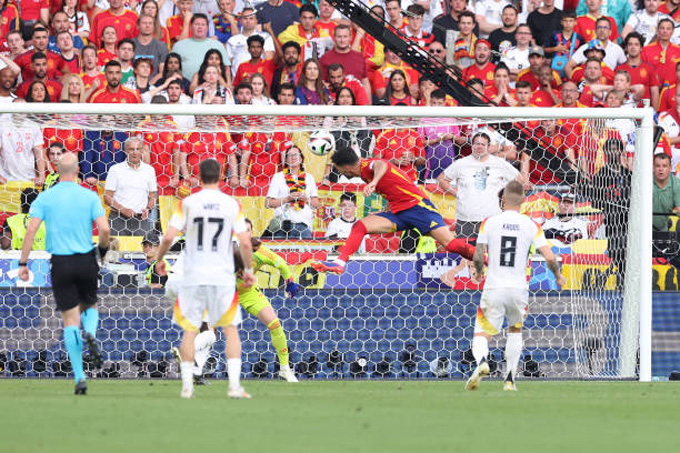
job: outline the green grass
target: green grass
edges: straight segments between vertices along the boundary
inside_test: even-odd
[[[519,382],[517,394],[503,393],[499,382],[484,382],[478,392],[463,392],[463,382],[373,382],[303,382],[293,385],[282,382],[246,381],[245,386],[255,397],[251,400],[229,400],[226,396],[226,381],[197,389],[195,400],[180,400],[180,381],[90,381],[87,397],[74,397],[72,380],[0,380],[0,452],[108,452],[133,453],[221,451],[230,452],[411,452],[415,453],[484,451],[511,452],[641,452],[680,451],[680,385],[674,383],[592,382]]]

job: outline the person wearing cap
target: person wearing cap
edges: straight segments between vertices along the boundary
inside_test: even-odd
[[[501,58],[501,62],[505,64],[510,69],[511,79],[514,83],[516,80],[519,73],[529,67],[529,54],[531,50],[531,31],[528,25],[524,24],[518,26],[515,35],[517,45],[504,52]]]
[[[590,237],[588,229],[590,223],[584,218],[576,215],[576,194],[569,192],[560,194],[560,199],[555,216],[545,221],[543,228],[546,237],[553,246],[562,247],[570,246],[575,242],[581,239],[587,239]]]
[[[540,83],[539,74],[540,70],[546,63],[545,54],[543,48],[538,46],[536,46],[531,48],[529,55],[529,67],[520,72],[517,76],[517,81],[527,81],[531,84],[534,91],[540,88]],[[557,88],[563,83],[557,71],[551,69],[552,73],[552,88]]]
[[[626,61],[626,57],[622,48],[610,39],[612,31],[610,21],[604,17],[599,17],[596,22],[596,38],[578,48],[578,49],[567,63],[565,67],[565,73],[569,76],[575,68],[586,61],[587,57],[585,54],[588,49],[595,47],[602,49],[605,53],[603,60],[608,67],[613,70],[620,64],[622,64]]]
[[[625,39],[630,32],[635,31],[646,37],[645,45],[650,44],[657,32],[657,28],[661,19],[671,19],[669,15],[659,12],[660,0],[636,0],[637,12],[633,13],[628,19],[625,26],[622,31],[621,36]]]
[[[170,269],[170,264],[164,257],[163,259],[166,271],[165,275],[160,275],[156,269],[156,257],[160,243],[160,238],[156,232],[151,231],[145,235],[142,241],[142,249],[146,259],[147,266],[148,266],[145,272],[145,279],[149,287],[154,288],[163,288],[168,280],[168,273]]]
[[[493,82],[493,76],[496,65],[490,62],[491,58],[491,45],[489,41],[485,39],[479,39],[475,44],[474,53],[475,63],[463,71],[463,77],[465,81],[467,81],[473,78],[478,78],[484,82],[485,86],[490,86]]]
[[[641,57],[642,61],[648,63],[654,67],[659,79],[661,86],[668,86],[676,82],[676,65],[680,59],[680,46],[671,42],[674,32],[675,23],[669,19],[661,19],[658,24],[656,38],[655,42],[644,46],[641,53]]]
[[[585,51],[586,61],[593,59],[598,60],[600,63],[603,79],[605,83],[611,85],[615,74],[613,70],[606,65],[603,61],[605,55],[605,51],[598,47],[593,47]],[[574,68],[570,76],[571,80],[580,85],[583,81],[585,77],[585,63]]]

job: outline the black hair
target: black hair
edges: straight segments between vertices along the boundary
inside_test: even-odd
[[[357,197],[355,193],[349,192],[343,192],[340,197],[339,199],[339,203],[341,203],[344,201],[349,201],[355,204],[357,204]]]
[[[435,89],[430,95],[431,99],[435,99],[444,100],[446,99],[446,93],[444,90],[440,89]]]
[[[241,82],[234,88],[234,92],[235,96],[239,91],[243,89],[247,89],[251,91],[252,94],[252,86],[247,82]]]
[[[307,4],[302,5],[299,10],[299,15],[300,15],[304,12],[308,12],[312,13],[316,17],[318,17],[318,11],[316,7],[312,4],[311,4],[305,3]]]
[[[353,92],[349,87],[345,86],[343,86],[338,89],[335,93],[336,97],[334,104],[335,105],[339,105],[338,102],[341,92],[345,91],[349,93],[351,97],[352,101],[352,105],[356,105],[356,98]]]
[[[209,20],[206,14],[202,13],[194,13],[192,18],[190,22],[190,25],[194,25],[192,24],[198,19],[204,19],[208,24],[209,22]]]
[[[134,42],[132,39],[128,38],[122,38],[117,44],[116,49],[118,50],[124,44],[131,44],[133,48],[133,51],[135,51],[136,47]]]
[[[211,158],[201,161],[199,165],[200,179],[203,184],[213,184],[219,182],[221,171],[221,167],[219,163],[216,159]]]
[[[47,59],[47,55],[45,53],[41,52],[35,52],[31,57],[31,61],[32,63],[39,59]]]
[[[26,214],[29,212],[32,202],[38,197],[39,193],[36,189],[32,188],[26,188],[22,190],[20,198],[21,198],[21,213]]]
[[[122,68],[122,65],[116,60],[110,60],[109,63],[108,61],[104,67],[104,71],[110,67],[117,67]]]
[[[281,50],[284,54],[286,50],[291,47],[295,48],[300,55],[301,51],[301,47],[300,44],[294,41],[288,41],[283,44]]]
[[[247,38],[247,46],[250,46],[253,42],[257,42],[261,44],[264,48],[265,41],[263,37],[259,35],[255,34],[254,34]]]
[[[39,84],[43,86],[45,90],[45,98],[43,102],[47,103],[51,102],[49,92],[45,83],[41,81],[37,80],[35,80],[29,85],[27,94],[25,100],[29,103],[36,102],[33,97],[32,91],[34,86]]]
[[[349,166],[354,165],[359,162],[359,156],[355,152],[355,151],[348,147],[338,147],[335,152],[331,156],[331,161],[335,167],[344,166]]]

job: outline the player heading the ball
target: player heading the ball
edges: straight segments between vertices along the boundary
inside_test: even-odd
[[[489,347],[489,339],[499,333],[505,317],[508,322],[508,331],[505,356],[508,367],[503,389],[507,391],[516,391],[515,375],[522,349],[522,326],[528,310],[528,285],[526,272],[529,252],[532,245],[545,257],[548,267],[556,278],[558,286],[562,287],[566,282],[565,278],[540,226],[528,217],[519,212],[524,196],[523,186],[518,181],[510,181],[503,190],[502,199],[503,212],[484,220],[481,226],[473,261],[477,271],[481,274],[484,264],[484,255],[488,250],[488,273],[477,313],[472,344],[472,350],[477,366],[466,384],[466,390],[477,390],[482,379],[490,373],[488,361]]]
[[[424,192],[401,170],[386,160],[378,159],[362,159],[349,147],[339,147],[331,157],[331,161],[338,172],[349,178],[358,176],[367,183],[362,192],[367,197],[376,192],[385,198],[389,204],[390,212],[382,212],[368,215],[355,223],[344,245],[340,249],[340,257],[333,261],[315,261],[310,264],[316,271],[343,274],[348,259],[359,249],[365,234],[380,234],[416,228],[423,234],[428,234],[445,247],[447,251],[460,254],[467,259],[472,259],[474,247],[462,239],[456,239],[435,207]]]

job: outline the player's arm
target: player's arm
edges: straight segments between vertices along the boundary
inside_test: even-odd
[[[97,227],[98,233],[98,247],[101,261],[105,256],[109,249],[110,243],[110,228],[108,220],[106,216],[102,215],[95,219],[95,223]]]
[[[28,226],[22,245],[21,254],[19,261],[19,273],[18,275],[21,280],[28,281],[29,277],[29,271],[27,265],[27,261],[34,242],[35,236],[42,222],[42,219],[37,217],[31,217]]]
[[[374,160],[372,163],[372,169],[374,174],[371,182],[367,184],[364,188],[364,196],[369,196],[374,193],[378,183],[387,172],[389,168],[389,166],[387,162],[383,160]]]
[[[163,276],[167,275],[167,271],[165,268],[165,262],[163,259],[171,247],[175,239],[180,232],[180,231],[176,226],[169,225],[165,235],[163,237],[160,244],[155,258],[156,264],[156,271],[158,275]]]
[[[279,272],[281,276],[286,282],[286,287],[285,291],[289,294],[291,298],[296,296],[300,290],[300,285],[295,282],[292,276],[292,272],[288,264],[280,255],[265,247],[261,246],[254,254],[254,258],[262,265],[267,265],[276,268]]]
[[[240,244],[239,249],[244,267],[242,277],[244,287],[249,288],[254,284],[255,280],[253,266],[253,258],[251,237],[251,233],[247,231],[242,232],[237,234]]]
[[[543,255],[546,260],[547,265],[550,270],[556,278],[558,287],[563,287],[566,283],[566,278],[561,274],[560,267],[555,255],[552,251],[550,245],[545,245],[538,248],[539,252]]]
[[[438,185],[444,193],[450,193],[457,197],[457,188],[452,185],[452,180],[447,177],[444,171],[438,175],[437,180]]]
[[[478,275],[483,275],[484,261],[484,256],[487,250],[487,244],[477,243],[474,255],[473,256],[473,262]]]

